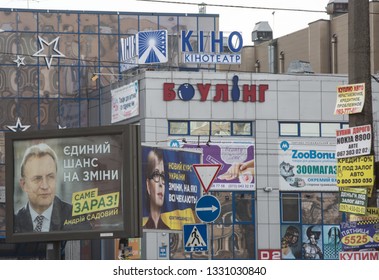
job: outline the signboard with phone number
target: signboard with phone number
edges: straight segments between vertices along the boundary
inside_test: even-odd
[[[336,139],[337,143],[336,148],[336,154],[337,158],[343,158],[370,154],[371,150],[371,143],[372,139],[371,132],[371,125],[364,125],[362,126],[352,127],[340,130],[336,130]]]
[[[374,156],[364,156],[338,159],[337,166],[337,186],[340,187],[354,187],[352,186],[361,187],[371,187],[374,183]]]

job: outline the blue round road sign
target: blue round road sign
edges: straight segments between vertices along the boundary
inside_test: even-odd
[[[210,223],[216,220],[220,214],[221,210],[221,206],[219,201],[215,196],[211,195],[205,195],[200,198],[197,202],[195,208],[196,213],[198,218],[202,221],[206,223]]]

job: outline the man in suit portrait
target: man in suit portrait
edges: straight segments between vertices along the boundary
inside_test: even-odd
[[[28,197],[28,201],[25,206],[18,210],[15,216],[14,223],[14,232],[39,232],[62,231],[77,229],[84,229],[89,228],[89,223],[79,223],[75,225],[67,221],[73,220],[72,213],[72,205],[62,200],[56,195],[57,187],[57,182],[58,160],[55,151],[48,145],[44,143],[40,143],[27,148],[24,154],[21,164],[20,172],[21,177],[19,183],[22,190]]]

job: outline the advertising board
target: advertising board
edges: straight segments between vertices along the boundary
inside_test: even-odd
[[[7,216],[6,239],[13,242],[94,239],[102,238],[135,237],[139,235],[139,193],[137,188],[138,164],[134,159],[139,158],[139,130],[137,125],[89,128],[33,131],[18,133],[5,133],[6,155],[6,201],[7,213],[14,213]]]

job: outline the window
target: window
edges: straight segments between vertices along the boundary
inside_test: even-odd
[[[182,122],[178,121],[176,122],[172,121],[171,123],[170,121],[170,129],[169,134],[172,135],[187,135],[188,133],[188,122]]]
[[[281,209],[281,235],[282,259],[339,259],[339,253],[342,249],[341,239],[339,225],[342,220],[342,213],[338,209],[338,192],[332,192],[324,193],[322,192],[293,192],[289,193],[281,193],[280,199]],[[316,244],[320,253],[316,253],[317,250],[310,250],[310,254],[306,254],[306,247],[310,246],[311,238]],[[316,248],[313,244],[312,249]]]
[[[183,233],[170,233],[170,259],[209,259],[209,255],[213,259],[255,259],[256,240],[255,235],[254,202],[255,200],[253,192],[212,192],[211,194],[217,197],[221,205],[221,213],[215,222],[210,224],[208,250],[207,252],[202,252],[184,253],[183,243]]]
[[[253,122],[249,121],[186,121],[176,120],[174,121],[169,121],[169,135],[174,136],[206,136],[210,135],[215,136],[253,136]]]
[[[336,137],[336,130],[345,128],[349,127],[348,123],[330,123],[308,122],[279,122],[279,135],[282,136],[306,137]]]

